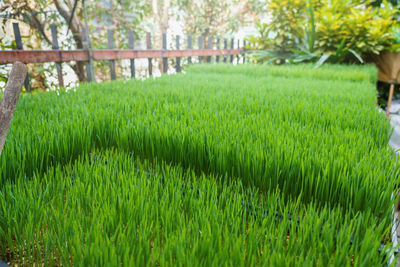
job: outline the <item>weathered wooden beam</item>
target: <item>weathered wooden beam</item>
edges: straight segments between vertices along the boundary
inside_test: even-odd
[[[18,100],[19,96],[27,74],[27,66],[20,62],[15,62],[12,67],[3,95],[0,102],[0,156],[2,151],[6,138],[11,122]]]
[[[234,55],[244,52],[240,49],[222,49],[218,50],[206,49],[200,50],[194,49],[178,50],[180,51],[172,50],[142,50],[120,49],[106,49],[102,50],[92,50],[94,60],[113,60],[126,59],[149,58],[176,57],[208,56],[214,56],[218,55],[222,56],[227,55]],[[7,64],[19,61],[25,63],[61,62],[76,61],[89,61],[88,51],[84,50],[57,50],[59,51],[51,50],[12,50],[10,51],[0,51],[0,64]]]
[[[186,50],[136,50],[134,51],[126,49],[127,50],[119,50],[116,49],[112,50],[93,50],[93,54],[94,60],[124,59],[137,58],[147,58],[178,57],[201,56],[231,55],[241,54],[244,51],[237,49],[232,50],[228,49],[224,49],[218,50],[208,49],[196,50],[198,49]],[[0,52],[0,58],[1,56],[1,50]]]
[[[0,51],[0,64],[6,64],[13,63],[17,61],[25,63],[32,63],[55,62],[82,61],[88,61],[89,57],[87,51],[83,50],[73,50],[69,51],[63,50],[56,51],[46,50],[13,50],[11,51]]]

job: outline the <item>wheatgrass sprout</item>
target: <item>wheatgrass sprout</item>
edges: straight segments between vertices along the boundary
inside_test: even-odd
[[[74,91],[46,92],[23,96],[19,101],[0,161],[0,252],[1,258],[16,264],[111,265],[249,265],[346,265],[385,264],[391,243],[389,236],[392,207],[399,183],[399,168],[397,155],[388,146],[391,126],[375,105],[376,70],[370,66],[345,66],[327,65],[315,70],[311,65],[284,66],[220,65],[190,66],[186,74],[170,75],[155,79],[82,85]]]
[[[385,262],[385,254],[379,250],[387,229],[383,221],[379,222],[369,211],[354,216],[344,215],[340,208],[318,207],[314,203],[302,204],[300,198],[285,202],[279,190],[264,194],[243,185],[240,180],[229,182],[223,177],[202,175],[197,176],[194,171],[148,160],[138,160],[132,155],[112,150],[96,154],[96,161],[92,156],[82,155],[75,162],[48,168],[46,173],[37,177],[36,173],[30,180],[19,179],[4,186],[0,200],[1,216],[1,251],[12,251],[10,264],[27,265],[39,264],[50,265],[107,265],[111,266],[156,265],[180,265],[201,266],[224,265],[267,265],[274,266],[293,265],[344,266],[353,264],[362,266],[365,262],[378,266]]]

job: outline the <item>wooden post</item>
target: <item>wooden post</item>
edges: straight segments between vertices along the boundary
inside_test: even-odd
[[[245,51],[243,54],[243,64],[245,64],[245,59],[246,59],[245,55]],[[246,40],[244,40],[243,43],[243,49],[245,49],[246,45]]]
[[[59,50],[58,40],[57,35],[57,27],[55,24],[51,24],[50,26],[52,38],[52,49],[55,50]],[[56,62],[56,67],[58,78],[59,85],[60,87],[64,87],[64,84],[62,70],[62,66],[61,62]]]
[[[203,48],[203,36],[199,36],[198,39],[198,44],[199,50],[202,50]],[[202,58],[203,57],[199,56],[199,63],[202,63]]]
[[[12,67],[12,69],[0,102],[0,156],[2,151],[6,138],[13,115],[18,101],[19,96],[27,74],[27,66],[20,62],[15,62]]]
[[[176,71],[177,73],[181,72],[181,59],[182,58],[178,57],[176,59]],[[180,50],[180,37],[178,34],[176,37],[176,50]]]
[[[134,50],[134,34],[132,30],[129,30],[128,33],[128,41],[129,49]],[[131,77],[131,78],[135,78],[135,60],[133,59],[130,60]]]
[[[220,38],[217,38],[216,45],[216,49],[219,50],[220,48]],[[216,56],[216,62],[218,63],[220,59],[220,56]]]
[[[234,49],[234,40],[232,37],[231,42],[230,48],[231,50]],[[230,63],[233,63],[233,58],[234,58],[233,54],[231,54],[230,59]]]
[[[113,31],[112,29],[108,29],[107,32],[108,48],[110,49],[114,49]],[[116,71],[115,60],[109,60],[110,66],[110,74],[111,80],[116,80]]]
[[[192,49],[192,36],[190,35],[187,36],[188,47],[187,47],[188,49]],[[188,57],[188,64],[192,64],[192,57]]]
[[[212,37],[210,37],[212,36],[208,37],[207,49],[212,49]],[[210,63],[211,63],[211,56],[208,56],[207,58],[207,62]]]
[[[390,110],[391,105],[394,92],[394,89],[395,85],[396,84],[392,83],[391,82],[390,87],[388,102],[386,112],[386,117],[389,118]]]
[[[84,27],[82,29],[82,41],[83,49],[88,51],[89,62],[88,60],[86,63],[86,68],[87,80],[88,82],[92,82],[95,81],[94,69],[93,62],[93,56],[92,51],[89,44],[88,33],[88,29]]]
[[[13,28],[16,45],[17,50],[23,50],[23,47],[22,40],[18,23],[13,23]],[[28,92],[30,93],[32,89],[31,87],[29,74],[28,72],[25,78],[24,85],[26,92]]]
[[[148,50],[151,50],[152,46],[151,48],[151,36],[149,32],[147,32],[146,37],[146,45]],[[152,76],[152,59],[150,58],[148,58],[148,65],[149,77]]]
[[[167,73],[168,69],[168,58],[164,57],[163,56],[162,61],[163,62],[162,69],[163,73]],[[166,33],[163,33],[162,36],[162,44],[163,50],[167,50],[167,38]]]
[[[224,49],[227,50],[228,48],[227,39],[224,39]],[[225,55],[223,59],[223,62],[226,63],[227,61],[227,56]]]

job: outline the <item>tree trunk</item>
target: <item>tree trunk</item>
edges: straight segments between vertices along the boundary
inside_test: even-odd
[[[71,21],[70,25],[70,29],[77,49],[82,49],[83,45],[82,42],[82,38],[81,31],[82,33],[82,28],[79,22],[79,20],[75,13]],[[79,82],[87,81],[86,80],[85,62],[76,62],[75,64],[71,66],[78,78]],[[69,18],[70,20],[72,10],[67,10],[63,4],[60,0],[54,0],[54,2],[58,11],[67,23],[69,23]]]
[[[159,31],[157,35],[156,33],[156,40],[154,40],[156,44],[161,44],[160,47],[162,47],[162,35],[163,33],[167,33],[169,26],[169,18],[170,0],[164,0],[162,1],[162,5],[159,4],[159,0],[152,0],[152,5],[153,13],[156,19],[158,25]],[[157,62],[160,67],[161,72],[164,72],[163,68],[163,64],[160,63],[162,59],[156,58]]]

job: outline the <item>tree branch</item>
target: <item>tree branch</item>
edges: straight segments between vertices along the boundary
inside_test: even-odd
[[[34,12],[31,13],[33,18],[34,23],[31,26],[39,30],[39,31],[42,35],[46,42],[50,45],[52,44],[51,40],[49,39],[44,30],[44,23],[39,20]],[[35,26],[36,23],[36,28]]]
[[[77,17],[74,15],[71,21],[70,29],[73,34],[73,37],[76,43],[77,47],[78,48],[82,48],[82,44],[81,29],[79,24],[77,21]],[[65,9],[60,1],[61,0],[54,0],[55,5],[60,14],[68,24],[69,21],[71,12],[70,12]]]

